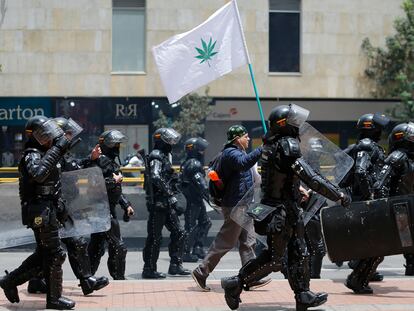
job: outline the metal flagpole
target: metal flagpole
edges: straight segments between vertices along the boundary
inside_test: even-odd
[[[255,94],[258,107],[260,113],[260,117],[262,122],[263,129],[265,134],[267,133],[267,129],[260,100],[258,92],[256,85],[251,63],[249,55],[245,38],[242,25],[240,16],[237,4],[237,0],[232,0],[236,14],[239,26],[246,55],[248,61],[248,65],[251,78]]]

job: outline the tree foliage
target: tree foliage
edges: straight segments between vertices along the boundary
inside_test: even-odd
[[[153,124],[156,128],[165,127],[171,127],[178,131],[183,136],[183,140],[193,137],[201,135],[204,131],[206,117],[208,116],[211,111],[210,103],[211,99],[208,95],[208,88],[203,96],[196,93],[192,93],[182,98],[177,104],[179,104],[178,109],[180,109],[177,117],[172,120],[167,117],[162,111],[159,110],[158,119],[153,122]]]
[[[406,121],[414,118],[414,0],[404,0],[402,7],[404,11],[404,16],[397,18],[394,22],[395,34],[387,37],[384,48],[373,46],[367,37],[362,44],[362,48],[368,58],[368,65],[365,71],[366,76],[374,81],[376,87],[372,94],[378,97],[398,98],[402,101],[397,104],[391,109],[390,113],[398,119]]]

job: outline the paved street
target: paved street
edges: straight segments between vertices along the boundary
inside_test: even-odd
[[[213,288],[212,292],[207,293],[199,291],[190,277],[169,277],[165,280],[157,281],[142,280],[140,275],[142,268],[142,252],[129,252],[127,258],[127,281],[112,281],[108,287],[87,297],[83,297],[67,261],[64,266],[64,294],[77,301],[77,310],[108,310],[173,311],[177,310],[192,311],[229,310],[225,303],[219,280],[222,277],[236,274],[240,265],[237,252],[231,252],[225,256],[208,280],[208,284]],[[311,281],[311,288],[315,291],[327,291],[330,296],[327,304],[313,310],[339,311],[358,310],[414,310],[414,278],[404,277],[403,256],[390,256],[380,266],[379,271],[386,276],[385,281],[378,283],[372,283],[375,294],[370,296],[366,295],[362,296],[353,294],[342,284],[349,271],[345,265],[339,268],[325,259],[322,274],[323,279]],[[293,295],[287,282],[279,272],[272,275],[273,280],[267,287],[251,292],[244,292],[242,296],[243,303],[240,310],[257,310],[261,311],[294,310],[294,304]],[[22,303],[12,305],[0,293],[0,310],[32,310],[44,308],[44,296],[28,295],[25,286],[21,286],[19,290]],[[29,253],[24,252],[1,252],[0,257],[0,270],[15,268]],[[159,271],[167,272],[168,267],[168,252],[162,251],[159,262]],[[106,265],[106,258],[104,258],[98,271],[97,275],[108,275]],[[194,268],[197,264],[185,264],[189,268]]]

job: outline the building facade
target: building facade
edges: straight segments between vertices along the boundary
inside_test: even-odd
[[[108,128],[120,128],[130,137],[123,156],[141,147],[149,148],[153,120],[157,118],[157,109],[167,106],[167,102],[151,52],[151,48],[172,36],[189,30],[201,23],[228,0],[70,0],[0,0],[0,123],[2,127],[0,149],[17,154],[21,151],[22,131],[25,120],[33,114],[43,113],[50,116],[65,115],[81,121],[85,129],[84,149],[93,145],[99,133]],[[369,111],[383,111],[395,103],[391,101],[373,99],[370,91],[371,87],[364,75],[366,60],[361,50],[362,40],[367,36],[374,45],[383,45],[386,36],[393,33],[393,20],[402,14],[401,0],[256,0],[237,0],[258,88],[266,115],[276,103],[294,102],[311,109],[310,121],[343,147],[353,138],[352,126],[358,116]],[[247,66],[243,67],[208,85],[214,104],[212,113],[207,119],[205,137],[213,142],[209,152],[213,154],[220,148],[227,127],[235,122],[244,124],[251,130],[261,126]]]

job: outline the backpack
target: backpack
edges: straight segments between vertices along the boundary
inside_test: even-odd
[[[221,207],[223,198],[224,196],[225,189],[225,185],[221,168],[222,152],[220,152],[211,160],[208,166],[208,171],[215,171],[218,175],[221,180],[224,184],[224,186],[221,190],[214,181],[210,179],[208,184],[209,192],[212,202],[216,205],[220,207]]]

